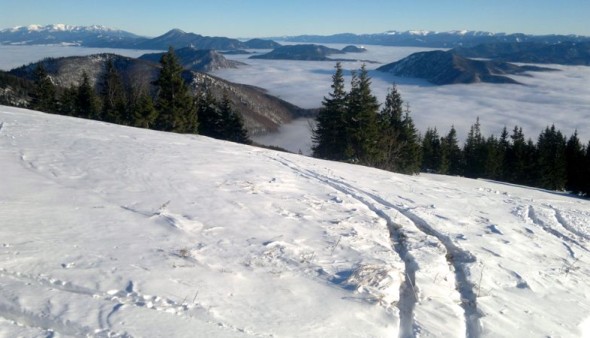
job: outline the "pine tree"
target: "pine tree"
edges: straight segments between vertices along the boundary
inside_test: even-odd
[[[34,73],[34,90],[32,96],[31,108],[35,110],[51,113],[57,112],[56,90],[54,85],[47,73],[42,63],[38,63]]]
[[[244,126],[243,120],[241,115],[233,109],[228,95],[225,91],[219,106],[222,124],[222,139],[237,143],[250,144],[252,142],[249,137],[246,129]]]
[[[432,129],[428,128],[422,140],[422,163],[421,170],[424,172],[428,172],[439,173],[442,161],[441,154],[442,156],[442,149],[440,139],[436,128]]]
[[[348,96],[348,108],[345,119],[347,127],[348,141],[346,152],[347,161],[372,166],[378,163],[379,154],[378,143],[379,131],[377,123],[377,117],[379,106],[377,99],[372,93],[370,86],[371,80],[366,69],[365,64],[361,68],[358,76],[353,76],[353,80],[351,84],[351,90]]]
[[[107,122],[130,125],[132,123],[130,114],[128,114],[127,99],[125,93],[125,89],[120,75],[114,66],[113,62],[110,58],[106,64],[106,69],[101,81],[102,115],[102,119]]]
[[[160,60],[161,68],[159,76],[155,83],[158,87],[158,91],[156,103],[158,114],[156,121],[156,130],[184,133],[196,133],[198,124],[196,110],[193,99],[189,93],[189,89],[182,77],[183,69],[175,55],[173,48],[171,46],[166,54],[164,54]]]
[[[335,73],[332,77],[332,91],[328,97],[324,97],[321,108],[316,119],[315,129],[313,129],[312,140],[313,143],[312,150],[314,157],[332,160],[344,160],[345,156],[346,142],[347,138],[346,133],[345,116],[347,109],[347,94],[344,87],[344,78],[341,63],[338,62],[335,67],[336,69]]]
[[[91,84],[87,73],[83,71],[81,82],[77,89],[75,105],[75,116],[85,118],[100,120],[101,116],[100,111],[100,103],[98,98]]]
[[[565,137],[553,125],[549,128],[548,126],[540,135],[537,143],[538,155],[538,167],[539,173],[537,184],[542,188],[554,190],[562,190],[565,188],[567,176],[565,152],[566,142]]]

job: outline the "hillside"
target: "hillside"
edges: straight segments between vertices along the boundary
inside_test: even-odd
[[[533,66],[520,66],[504,62],[496,61],[486,61],[469,59],[448,51],[431,51],[415,53],[401,60],[377,68],[378,71],[390,73],[397,76],[421,78],[437,85],[481,83],[500,83],[519,84],[518,81],[505,75],[527,75],[526,72],[535,71],[551,71],[551,69]]]
[[[242,113],[246,127],[251,135],[262,134],[271,131],[275,131],[283,124],[290,121],[294,118],[306,115],[310,112],[271,95],[264,90],[257,87],[233,83],[201,72],[186,71],[183,75],[195,95],[203,85],[209,85],[215,96],[221,98],[226,91],[234,107]],[[107,60],[111,60],[127,86],[137,88],[149,88],[155,93],[153,85],[159,73],[159,64],[151,61],[137,59],[111,54],[98,54],[87,56],[78,56],[46,59],[41,61],[55,84],[64,87],[78,84],[84,72],[86,72],[94,85],[99,87],[101,75],[105,72]],[[25,79],[32,80],[36,66],[36,62],[28,65],[11,70],[8,74]]]
[[[186,47],[175,50],[175,53],[181,65],[186,69],[195,71],[208,72],[221,69],[230,68],[236,68],[245,64],[241,62],[226,59],[222,54],[214,50],[207,50],[197,49],[190,47]],[[139,59],[146,60],[153,62],[158,63],[164,53],[148,53],[150,54],[145,54],[139,57]]]
[[[2,177],[0,195],[0,337],[94,336],[99,337],[194,337],[266,336],[493,337],[586,336],[590,334],[590,251],[590,201],[556,193],[478,180],[433,175],[405,176],[359,166],[324,161],[208,139],[204,137],[150,131],[0,106],[0,158]]]

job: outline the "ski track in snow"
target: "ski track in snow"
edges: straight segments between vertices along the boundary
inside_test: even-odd
[[[466,328],[466,337],[481,337],[482,327],[480,321],[482,314],[477,307],[477,296],[474,283],[469,280],[466,270],[468,265],[476,262],[476,257],[468,251],[457,246],[450,237],[437,231],[424,220],[410,210],[415,209],[395,205],[376,195],[337,179],[331,178],[308,169],[301,169],[295,164],[282,157],[268,157],[271,159],[289,168],[304,177],[318,181],[329,186],[338,191],[350,196],[367,207],[377,215],[385,220],[389,231],[393,247],[403,261],[406,269],[405,274],[406,278],[400,287],[400,299],[398,306],[400,313],[400,337],[415,337],[419,335],[420,327],[414,322],[414,309],[418,301],[417,292],[420,286],[416,284],[415,274],[418,269],[417,263],[412,256],[404,239],[405,235],[402,228],[392,220],[386,211],[391,210],[395,211],[407,219],[424,234],[436,238],[444,247],[447,253],[445,257],[449,265],[453,267],[456,286],[461,298],[461,305],[463,309]]]
[[[532,205],[526,205],[526,216],[529,222],[539,227],[547,233],[561,240],[563,244],[566,248],[571,258],[576,259],[576,256],[570,244],[572,244],[587,252],[590,252],[587,248],[575,239],[555,229],[545,222],[538,213]],[[563,226],[563,223],[559,222],[559,218],[555,217],[557,222]]]

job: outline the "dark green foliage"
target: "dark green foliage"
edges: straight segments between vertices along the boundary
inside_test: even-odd
[[[76,108],[77,94],[77,88],[73,85],[68,88],[63,89],[61,96],[59,97],[58,108],[59,113],[63,115],[72,116],[77,116]]]
[[[109,59],[106,64],[106,69],[101,81],[102,113],[102,120],[113,123],[131,125],[133,122],[128,109],[128,101],[126,97],[126,91],[120,75],[114,66],[112,60]]]
[[[410,115],[410,111],[409,104],[407,104],[402,121],[402,127],[400,136],[400,140],[403,145],[403,153],[401,157],[400,172],[410,174],[414,174],[419,172],[422,160],[421,147],[420,148],[421,141],[417,130]]]
[[[35,88],[32,94],[31,108],[35,110],[51,113],[55,113],[57,111],[56,88],[48,75],[42,63],[38,63],[34,73],[34,82]]]
[[[363,65],[358,76],[353,75],[351,86],[351,90],[348,96],[348,108],[345,117],[347,132],[346,160],[350,162],[373,166],[378,163],[379,153],[378,145],[379,131],[377,123],[377,117],[379,106],[377,99],[372,93],[370,86],[371,80],[364,65]]]
[[[379,143],[380,155],[377,167],[387,170],[411,174],[416,173],[404,167],[405,158],[407,154],[407,143],[405,139],[405,134],[403,116],[403,100],[395,85],[393,85],[388,92],[383,106],[377,120],[379,129]]]
[[[227,92],[224,92],[222,99],[219,102],[213,95],[206,84],[197,101],[197,111],[199,118],[199,134],[219,139],[226,140],[238,143],[249,144],[251,143],[243,122],[241,115],[233,109]]]
[[[182,77],[183,69],[174,53],[173,47],[170,47],[167,53],[164,54],[160,60],[161,68],[159,76],[155,83],[158,87],[158,92],[156,102],[156,107],[159,114],[156,120],[155,128],[158,130],[182,133],[196,133],[198,124],[196,110],[193,99],[190,94],[189,90]]]
[[[241,115],[233,109],[227,93],[224,93],[219,107],[223,129],[222,127],[222,139],[237,143],[248,144],[252,143],[244,126],[243,120]]]
[[[485,141],[481,133],[479,118],[478,116],[475,124],[471,126],[470,130],[463,148],[464,166],[464,176],[472,178],[483,177],[485,168],[486,156],[486,148]]]
[[[537,145],[538,153],[538,161],[537,165],[538,171],[538,186],[548,189],[555,190],[564,190],[567,177],[565,152],[566,140],[560,131],[556,130],[555,126],[553,125],[544,130],[539,137]]]
[[[565,149],[566,171],[567,180],[566,189],[575,193],[581,193],[584,189],[584,182],[590,174],[586,160],[586,152],[577,135],[577,130],[568,140]]]
[[[332,90],[328,97],[324,97],[320,111],[316,119],[316,125],[313,131],[312,139],[313,143],[312,151],[314,157],[332,160],[344,160],[345,156],[346,142],[347,138],[346,133],[345,116],[348,104],[347,97],[344,87],[344,80],[342,67],[340,63],[336,63],[336,71],[332,78],[333,81],[331,86]]]
[[[206,82],[197,100],[197,112],[199,120],[198,133],[205,136],[221,139],[223,134],[222,128],[224,128],[218,101],[213,95]]]
[[[82,76],[82,79],[80,84],[77,88],[75,101],[74,116],[85,118],[100,120],[101,116],[99,99],[95,92],[93,87],[90,83],[89,78],[85,71]]]
[[[158,113],[155,108],[152,98],[146,92],[141,92],[137,97],[134,102],[133,101],[128,109],[132,112],[131,113],[132,126],[143,128],[154,128],[154,126]]]
[[[436,128],[432,129],[428,128],[422,140],[422,165],[421,170],[424,172],[429,172],[438,173],[441,171],[442,161],[442,147],[440,139]]]
[[[462,175],[462,153],[460,148],[458,144],[456,129],[452,126],[449,132],[446,136],[441,139],[441,163],[440,172],[441,174],[456,175]]]

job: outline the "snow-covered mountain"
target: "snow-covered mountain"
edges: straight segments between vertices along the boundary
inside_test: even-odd
[[[389,31],[381,33],[371,34],[357,34],[345,33],[326,36],[316,35],[308,35],[281,37],[277,37],[273,39],[291,42],[310,43],[329,43],[350,44],[373,45],[398,46],[429,47],[438,48],[469,47],[485,43],[500,43],[531,42],[547,44],[553,44],[565,41],[577,42],[590,41],[590,37],[574,35],[531,35],[519,33],[508,34],[504,33],[494,33],[482,31],[459,30],[447,31],[409,30],[407,31]]]
[[[0,324],[1,337],[192,337],[269,336],[336,337],[587,337],[590,333],[590,201],[558,193],[485,181],[433,175],[409,176],[223,142],[199,136],[156,132],[0,106]]]
[[[193,47],[199,49],[233,50],[240,49],[272,49],[281,45],[270,40],[256,39],[245,41],[224,37],[212,37],[186,32],[179,29],[173,29],[163,35],[153,38],[142,37],[128,32],[97,25],[91,26],[75,26],[60,24],[44,26],[36,25],[22,26],[0,30],[0,44],[27,45],[52,44],[60,44],[90,47],[143,49],[150,50],[167,50],[170,45],[176,48]]]
[[[144,39],[132,33],[99,25],[87,26],[77,26],[61,24],[54,24],[45,26],[37,25],[21,26],[0,30],[0,44],[21,44],[25,45],[48,44],[59,44],[76,45],[90,47],[117,47],[135,43],[139,40]]]

